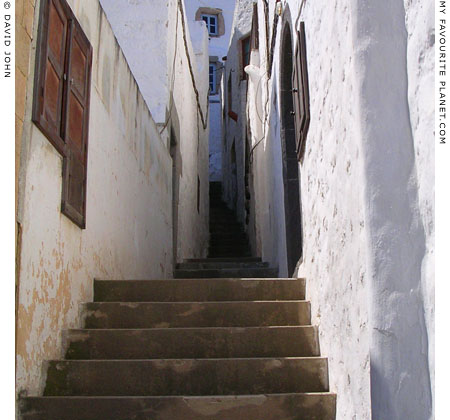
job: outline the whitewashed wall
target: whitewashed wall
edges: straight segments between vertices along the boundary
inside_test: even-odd
[[[432,103],[429,98],[431,93],[420,95],[419,80],[426,81],[433,78],[432,63],[421,64],[420,49],[430,58],[432,51],[430,46],[432,27],[429,17],[432,1],[407,3],[397,0],[377,2],[356,1],[351,5],[355,16],[354,36],[356,45],[362,46],[356,51],[355,64],[359,71],[358,77],[360,133],[364,157],[365,195],[365,217],[368,228],[370,297],[372,414],[374,418],[411,419],[427,419],[432,417],[432,387],[430,383],[430,372],[433,368],[428,355],[433,348],[434,337],[430,288],[434,283],[433,272],[430,268],[430,258],[433,254],[432,225],[424,226],[424,221],[432,222],[433,192],[426,189],[435,182],[433,176],[434,168],[433,161],[426,163],[420,153],[433,146],[433,113],[428,111],[417,121],[417,109]],[[420,79],[416,77],[418,67],[423,75]],[[416,14],[415,25],[410,22]],[[417,105],[423,98],[424,104]]]
[[[286,254],[280,132],[280,53],[281,29],[287,20],[294,27],[301,20],[305,21],[311,103],[311,122],[303,164],[299,165],[303,236],[303,256],[296,274],[307,277],[307,293],[312,305],[313,321],[320,326],[321,352],[330,359],[330,389],[338,394],[337,419],[432,419],[432,385],[434,366],[434,229],[433,100],[433,2],[350,0],[283,1],[283,12],[278,27],[272,76],[269,82],[265,76],[267,57],[263,1],[259,3],[260,52],[252,55],[250,72],[248,113],[253,145],[263,138],[254,151],[253,174],[253,212],[254,230],[251,239],[257,254],[280,268],[280,275],[286,275]],[[269,19],[271,36],[275,1],[270,1]],[[259,123],[261,114],[268,116],[265,124]]]
[[[172,160],[159,132],[103,10],[97,0],[69,0],[70,5],[92,45],[93,51],[87,179],[87,213],[86,230],[81,230],[61,213],[62,158],[31,120],[34,67],[34,53],[31,60],[23,139],[22,162],[20,178],[18,222],[22,225],[20,257],[17,345],[17,391],[26,390],[30,396],[41,393],[45,375],[44,360],[62,358],[61,329],[80,327],[78,313],[80,302],[92,301],[93,278],[124,279],[171,278],[173,274],[172,229]],[[180,205],[184,210],[183,221],[184,226],[194,225],[198,231],[195,237],[187,228],[180,233],[185,252],[189,252],[194,256],[205,252],[206,246],[199,236],[207,234],[206,198],[202,198],[200,215],[196,207],[197,172],[203,183],[207,184],[207,146],[207,133],[197,148],[192,146],[190,137],[183,142],[184,164],[183,194]],[[184,127],[197,127],[188,112],[179,119]],[[189,155],[192,148],[205,160],[204,167]],[[178,81],[173,96],[179,96],[184,89]],[[36,7],[35,21],[39,17],[39,7]],[[36,23],[34,37],[36,41],[37,27]]]
[[[434,291],[435,266],[434,255],[434,239],[435,235],[434,218],[435,209],[434,200],[434,161],[435,155],[434,142],[430,139],[434,138],[434,123],[435,119],[434,110],[434,52],[435,44],[434,5],[432,1],[405,0],[406,22],[406,28],[408,35],[407,51],[408,75],[408,100],[414,147],[418,186],[419,212],[425,235],[425,252],[422,262],[421,286],[422,290],[425,319],[428,339],[428,355],[431,384],[434,399],[434,350],[435,346],[434,331]]]
[[[177,0],[169,0],[168,53],[169,73],[169,79],[174,86],[169,89],[172,93],[172,103],[169,107],[169,124],[167,130],[172,127],[178,144],[178,150],[181,157],[179,172],[178,240],[177,260],[181,261],[186,258],[205,257],[208,248],[209,228],[209,183],[208,179],[209,125],[204,128],[201,119],[187,58],[183,37],[183,31],[180,12],[177,7]],[[203,23],[197,22],[190,27],[185,13],[185,25],[188,53],[191,59],[192,67],[204,121],[208,122],[207,102],[208,84],[208,41],[207,32]],[[198,212],[197,205],[197,178],[200,178],[200,206]]]
[[[123,51],[134,77],[155,121],[160,124],[165,121],[165,114],[167,102],[169,96],[166,61],[168,13],[168,0],[99,0],[105,12],[120,46]]]

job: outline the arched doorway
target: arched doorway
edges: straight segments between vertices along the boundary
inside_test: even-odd
[[[288,20],[283,28],[282,35],[280,75],[281,99],[281,136],[283,168],[284,199],[286,236],[287,258],[288,275],[292,276],[298,261],[301,258],[302,250],[301,214],[300,203],[300,189],[298,163],[296,149],[295,132],[293,110],[294,110],[292,92],[293,54],[291,29]]]

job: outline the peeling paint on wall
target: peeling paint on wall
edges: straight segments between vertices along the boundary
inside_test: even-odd
[[[155,124],[98,1],[74,0],[69,2],[91,42],[94,52],[91,91],[87,202],[87,227],[82,231],[60,212],[62,159],[45,137],[31,122],[32,95],[27,96],[25,117],[29,126],[24,136],[24,166],[20,182],[23,187],[20,215],[23,231],[21,254],[17,339],[17,391],[25,389],[29,395],[38,395],[43,389],[43,360],[62,358],[63,348],[61,330],[80,326],[78,303],[92,300],[92,286],[94,278],[124,279],[165,278],[172,276],[172,261],[171,178],[172,162],[168,151],[159,134]],[[37,24],[32,38],[36,40]],[[34,67],[29,76],[33,80]],[[32,93],[31,82],[28,88]]]

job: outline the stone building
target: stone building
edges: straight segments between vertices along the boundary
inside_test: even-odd
[[[434,70],[434,7],[432,1],[374,1],[239,0],[236,6],[230,44],[222,84],[224,94],[223,197],[245,225],[253,252],[279,269],[279,275],[307,277],[314,322],[319,325],[322,351],[329,357],[331,389],[337,393],[337,419],[428,419],[433,417],[434,374],[434,110],[433,102]],[[251,34],[251,50],[249,63],[243,60],[243,40]]]

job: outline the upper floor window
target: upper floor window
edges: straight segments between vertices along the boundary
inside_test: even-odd
[[[218,22],[217,15],[202,14],[201,17],[203,21],[205,21],[208,31],[209,35],[218,35]]]
[[[195,16],[195,21],[201,21],[203,20],[206,24],[208,32],[210,37],[222,37],[225,33],[225,23],[222,9],[218,8],[206,7],[201,7],[196,10]]]

